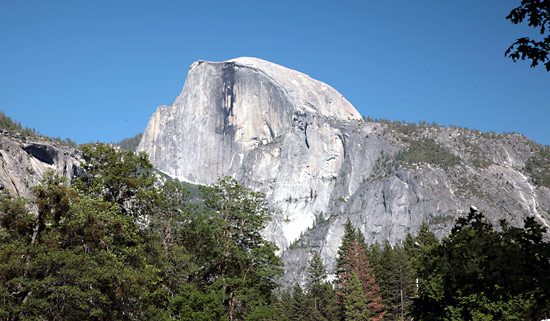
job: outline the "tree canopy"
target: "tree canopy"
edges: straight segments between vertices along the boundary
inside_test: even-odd
[[[525,19],[529,26],[534,28],[544,37],[540,40],[532,39],[528,37],[523,37],[518,39],[506,50],[505,55],[511,58],[514,62],[520,59],[523,60],[527,59],[531,61],[531,67],[536,67],[539,63],[545,65],[547,71],[550,71],[550,59],[549,55],[550,49],[550,33],[547,32],[550,25],[550,0],[521,0],[521,4],[512,10],[506,18],[514,24],[522,23]]]
[[[500,231],[495,230],[479,211],[472,209],[467,217],[458,219],[456,224],[448,238],[443,239],[441,243],[428,249],[423,255],[420,267],[420,288],[413,306],[413,315],[420,320],[539,320],[550,317],[550,245],[542,240],[546,229],[538,224],[533,217],[526,217],[523,228],[511,227],[505,221],[501,222]]]
[[[0,190],[0,319],[13,320],[314,320],[468,320],[538,320],[550,317],[550,246],[545,240],[546,230],[532,217],[525,219],[523,227],[511,227],[503,220],[497,230],[475,209],[457,221],[449,236],[439,241],[424,223],[415,237],[409,234],[402,244],[374,243],[367,247],[363,234],[347,220],[336,259],[335,282],[330,282],[320,251],[311,251],[304,284],[297,284],[291,289],[281,289],[277,281],[282,272],[280,258],[275,254],[276,246],[262,237],[262,232],[270,216],[264,195],[242,186],[234,179],[226,177],[211,185],[201,187],[192,198],[181,182],[156,176],[145,154],[137,155],[105,145],[91,145],[83,149],[85,174],[74,185],[50,171],[33,191],[33,199],[27,200]]]
[[[259,234],[269,217],[263,196],[239,185],[234,179],[223,178],[215,185],[202,187],[201,207],[188,202],[186,189],[177,181],[158,181],[146,157],[100,144],[83,147],[85,175],[72,185],[52,172],[46,174],[40,185],[35,187],[32,201],[12,196],[5,192],[0,192],[0,319],[11,320],[228,320],[263,319],[270,315],[275,316],[274,302],[277,277],[282,273],[280,259],[275,254],[276,247]]]

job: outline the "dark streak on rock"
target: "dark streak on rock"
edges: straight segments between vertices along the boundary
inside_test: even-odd
[[[235,75],[236,68],[234,63],[225,63],[222,68],[222,72],[223,92],[223,100],[224,104],[225,118],[227,119],[228,117],[233,115],[233,106],[235,101],[234,86],[236,78]]]
[[[341,134],[338,134],[338,136],[340,139],[342,144],[343,152],[343,157],[345,160],[347,156],[347,152],[345,136]]]
[[[275,138],[275,134],[272,128],[270,123],[269,122],[265,122],[265,123],[269,130],[270,134],[270,138],[273,139]]]
[[[235,99],[234,87],[236,80],[236,69],[235,64],[229,62],[221,65],[221,73],[218,85],[221,89],[216,100],[218,106],[217,107],[219,111],[220,121],[216,127],[216,133],[228,138],[229,143],[233,141],[236,131],[234,127],[230,122],[230,117],[233,116],[233,110]]]
[[[308,142],[307,134],[307,130],[308,124],[306,121],[304,129],[305,140],[305,143],[308,149],[310,148],[310,146]]]

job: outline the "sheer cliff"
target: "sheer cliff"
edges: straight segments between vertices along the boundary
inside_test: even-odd
[[[491,134],[459,128],[385,122],[365,121],[348,101],[333,88],[306,75],[263,60],[252,58],[239,58],[223,62],[198,61],[191,65],[183,91],[171,106],[162,106],[153,114],[137,150],[147,152],[155,166],[164,173],[191,183],[206,184],[216,181],[222,175],[232,175],[244,184],[265,193],[274,213],[265,235],[279,246],[285,262],[285,282],[300,281],[312,249],[320,250],[325,264],[331,269],[343,231],[343,225],[348,218],[364,232],[368,242],[388,240],[393,243],[403,239],[408,232],[415,232],[423,221],[428,222],[432,230],[441,236],[449,232],[455,218],[471,205],[476,205],[494,222],[504,218],[519,224],[526,215],[535,215],[543,225],[548,226],[550,219],[550,185],[535,177],[542,172],[528,168],[548,154],[545,148],[518,134]]]

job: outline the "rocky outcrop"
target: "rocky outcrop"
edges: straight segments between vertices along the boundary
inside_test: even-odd
[[[41,161],[47,164],[52,165],[54,164],[54,160],[57,159],[57,150],[52,146],[40,144],[32,143],[22,148],[28,153],[28,154]]]
[[[364,121],[356,110],[334,89],[301,73],[255,58],[240,58],[224,62],[196,62],[191,66],[183,91],[171,106],[162,106],[153,114],[137,150],[147,152],[156,167],[167,174],[192,183],[209,184],[224,174],[234,176],[246,185],[265,193],[273,212],[272,219],[264,234],[279,246],[285,262],[287,284],[303,279],[303,273],[312,249],[320,250],[324,263],[331,269],[343,231],[343,225],[348,218],[365,233],[368,242],[388,240],[393,243],[402,240],[408,232],[415,232],[423,221],[430,223],[431,228],[439,237],[447,234],[457,216],[474,203],[495,222],[504,217],[518,225],[526,215],[536,215],[545,226],[550,222],[550,190],[544,186],[536,186],[523,169],[528,159],[542,147],[517,134],[499,135],[481,133],[464,129]]]
[[[22,196],[28,198],[32,198],[32,188],[40,183],[43,176],[47,171],[52,170],[66,177],[70,180],[79,174],[81,170],[79,166],[80,162],[80,155],[78,151],[72,148],[40,138],[24,138],[21,136],[0,135],[0,189],[4,189],[9,190],[12,194]]]
[[[343,225],[348,219],[364,233],[368,243],[389,241],[393,243],[403,240],[408,233],[415,233],[422,222],[427,222],[438,237],[443,237],[449,233],[457,217],[465,215],[470,205],[475,205],[482,210],[489,220],[497,226],[499,219],[504,219],[519,227],[526,216],[535,216],[542,225],[550,228],[550,188],[533,184],[532,180],[524,171],[525,162],[542,147],[518,134],[498,135],[489,138],[482,133],[465,129],[434,127],[418,127],[414,134],[399,132],[401,125],[368,122],[360,125],[347,142],[356,142],[347,148],[350,154],[343,165],[327,209],[330,214],[302,233],[301,237],[283,252],[286,272],[284,284],[291,284],[304,280],[307,261],[313,250],[320,251],[326,265],[330,269],[334,268],[336,254],[343,232]],[[429,155],[429,150],[409,150],[417,140],[432,139],[449,154],[456,153],[459,157],[454,164],[446,166],[438,163],[438,157],[430,161],[410,162],[402,155],[407,155],[411,159],[420,154]]]

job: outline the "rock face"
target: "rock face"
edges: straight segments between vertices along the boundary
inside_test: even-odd
[[[388,240],[393,243],[403,240],[408,232],[414,233],[423,221],[427,221],[436,235],[443,236],[449,232],[457,216],[474,204],[494,222],[504,217],[518,225],[526,215],[535,215],[546,227],[550,221],[550,189],[546,186],[536,186],[524,167],[530,158],[543,148],[518,134],[498,135],[481,133],[467,129],[384,122],[365,121],[348,101],[332,88],[301,73],[256,58],[238,58],[224,62],[196,62],[191,66],[183,91],[171,106],[160,106],[152,116],[137,150],[148,152],[154,165],[167,174],[192,183],[205,184],[213,183],[222,175],[234,176],[247,186],[265,193],[274,214],[264,234],[280,247],[286,269],[285,280],[287,284],[303,280],[305,267],[313,249],[319,250],[326,266],[332,268],[343,231],[343,225],[348,218],[363,231],[368,242]]]
[[[297,238],[304,229],[313,225],[316,214],[326,211],[332,190],[345,156],[345,133],[340,129],[341,125],[361,121],[361,116],[349,102],[333,88],[306,75],[269,62],[253,58],[240,58],[221,63],[207,62],[195,62],[191,67],[183,91],[171,107],[162,106],[153,114],[137,151],[146,151],[157,168],[170,175],[192,183],[207,184],[215,182],[220,176],[230,175],[246,179],[248,184],[266,193],[274,206],[281,214],[275,217],[269,233],[271,238],[284,248]],[[295,224],[283,224],[288,220]]]
[[[11,136],[7,134],[0,136],[0,189],[7,189],[13,194],[28,198],[32,197],[32,187],[39,184],[44,174],[49,170],[53,170],[66,177],[70,180],[80,173],[80,157],[79,152],[72,148],[39,138],[33,139],[25,139],[20,136]]]

